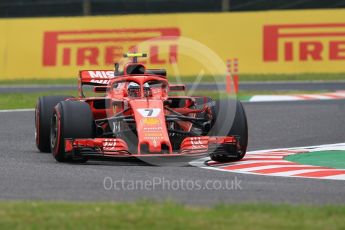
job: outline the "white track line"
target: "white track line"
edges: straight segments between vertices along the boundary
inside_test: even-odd
[[[286,167],[291,167],[293,166],[285,165],[276,165],[272,164],[274,165],[264,166],[258,166],[254,167],[242,168],[234,170],[230,170],[228,171],[235,172],[251,172],[256,173],[254,172],[253,171],[259,170],[272,169],[277,168],[281,168],[285,166]],[[300,166],[295,167],[298,169],[295,170],[299,170],[298,167],[302,167]],[[292,165],[295,166],[297,165]]]
[[[345,99],[345,92],[343,91],[337,91],[333,92],[315,94],[300,94],[280,95],[255,95],[249,99],[249,102],[268,102],[273,101],[271,102],[278,101],[301,101],[322,100],[334,100]]]
[[[342,180],[345,180],[345,174],[341,174],[343,175],[338,175],[323,177],[325,179]]]
[[[262,156],[265,154],[259,154],[261,155],[257,154],[253,155],[255,154],[251,155],[247,155],[246,158],[247,159],[255,159],[260,158],[258,159],[262,158],[275,160],[276,159],[282,159],[283,156],[272,156],[268,155],[266,156]],[[285,154],[284,156],[286,156]]]
[[[335,144],[330,144],[311,146],[295,147],[289,148],[271,149],[251,151],[247,154],[245,159],[243,161],[221,164],[208,165],[204,163],[211,158],[206,157],[190,162],[190,165],[201,168],[219,171],[246,174],[265,176],[283,177],[304,178],[318,179],[341,180],[345,180],[345,169],[333,169],[339,171],[344,171],[344,174],[327,176],[316,177],[310,176],[302,176],[298,175],[302,173],[318,172],[327,171],[331,169],[325,168],[319,168],[323,166],[304,165],[290,165],[283,166],[285,165],[274,164],[281,162],[288,162],[282,158],[285,151],[289,153],[287,155],[313,151],[322,151],[326,150],[330,151],[335,150],[345,150],[345,143],[337,143]],[[281,167],[296,167],[294,169],[287,171],[267,173],[263,173],[255,172],[257,170],[280,168]],[[271,166],[256,166],[250,167],[254,163],[271,163]],[[263,158],[265,153],[267,153],[267,160],[262,161],[257,159]],[[232,170],[227,168],[233,166],[240,166],[242,167]],[[268,156],[273,153],[278,154],[282,154],[282,156]],[[309,169],[303,168],[307,166]],[[248,164],[249,167],[244,167]]]
[[[19,109],[5,110],[0,110],[0,113],[4,113],[15,112],[31,112],[36,110],[32,108],[33,109]]]
[[[335,179],[344,180],[344,174],[341,174],[337,176],[339,177],[331,176],[312,177],[306,176],[298,176],[298,174],[308,173],[315,172],[329,171],[331,169],[305,169],[299,170],[298,169],[291,171],[281,172],[266,174],[258,174],[261,175],[280,176],[287,177],[293,176],[291,177],[311,178],[322,179],[324,178],[327,179]],[[342,169],[334,169],[332,170],[342,171]]]

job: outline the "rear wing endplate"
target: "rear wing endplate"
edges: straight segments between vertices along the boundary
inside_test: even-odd
[[[79,96],[83,98],[83,85],[103,86],[107,86],[112,79],[115,78],[113,70],[83,70],[79,72],[78,86]]]

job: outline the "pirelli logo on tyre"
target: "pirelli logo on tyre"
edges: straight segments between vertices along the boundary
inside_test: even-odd
[[[317,62],[324,61],[334,61],[345,60],[345,23],[326,23],[322,24],[297,24],[275,25],[265,25],[263,29],[263,62],[276,62],[281,61],[288,62],[297,61],[301,62],[306,61],[313,61]]]
[[[111,65],[118,60],[122,58],[122,55],[130,50],[136,49],[137,44],[146,41],[151,40],[148,49],[149,58],[148,59],[149,64],[156,64],[161,65],[178,61],[178,49],[177,40],[180,35],[180,29],[176,27],[168,27],[166,28],[135,28],[113,29],[74,30],[60,31],[46,31],[43,35],[43,46],[42,63],[44,67],[71,66],[104,66]],[[168,42],[168,55],[164,57],[160,57],[161,49],[159,41],[163,41]]]

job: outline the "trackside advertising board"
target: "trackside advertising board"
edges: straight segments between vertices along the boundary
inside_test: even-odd
[[[182,37],[192,39],[205,45],[224,61],[228,58],[238,58],[240,63],[240,73],[284,73],[345,72],[345,10],[314,10],[304,11],[280,11],[249,13],[217,13],[171,14],[115,16],[57,18],[13,19],[0,19],[0,79],[67,78],[77,76],[79,69],[112,69],[113,63],[121,59],[122,54],[140,43],[150,40],[141,51],[148,53],[149,57],[145,62],[152,68],[167,67],[168,74],[172,72],[174,65],[178,65],[178,71],[181,76],[196,75],[200,72],[200,65],[181,54],[185,46],[181,44]]]

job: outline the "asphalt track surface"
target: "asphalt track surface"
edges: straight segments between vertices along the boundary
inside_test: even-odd
[[[0,134],[0,199],[71,200],[133,201],[138,199],[175,200],[182,203],[207,205],[221,203],[256,202],[310,203],[320,204],[331,203],[337,204],[345,204],[345,185],[343,181],[276,177],[249,175],[209,170],[192,167],[167,167],[149,166],[139,162],[127,162],[115,161],[109,162],[91,161],[83,165],[57,163],[50,154],[40,153],[36,150],[34,143],[34,112],[8,112],[0,114],[1,125]],[[256,103],[246,103],[245,108],[248,116],[250,136],[250,150],[313,145],[345,142],[345,99],[336,101],[328,101]],[[112,181],[125,181],[109,191],[110,181],[106,190],[103,184],[105,177],[110,177]],[[132,189],[131,184],[144,182],[148,184],[154,180],[160,186],[143,188],[138,185],[136,189]],[[222,184],[223,189],[211,184],[206,189],[198,189],[198,185],[204,188],[209,181],[218,181]],[[224,188],[224,183],[237,180],[237,186]],[[194,185],[181,182],[181,180],[188,181]],[[165,186],[162,185],[164,179]]]
[[[321,91],[323,90],[328,91],[345,90],[345,81],[329,82],[315,81],[317,82],[244,82],[240,82],[239,89],[242,90],[247,90],[270,91],[292,91],[296,90],[301,91]],[[39,92],[55,90],[78,90],[76,85],[19,85],[0,85],[0,93],[21,92],[29,93],[32,92]],[[215,84],[201,83],[194,89],[199,90],[212,90],[225,89],[225,86],[222,84],[217,85]],[[194,87],[192,84],[186,84],[188,90]]]

